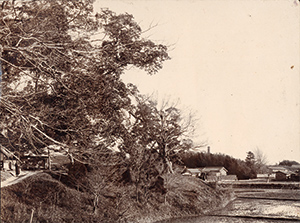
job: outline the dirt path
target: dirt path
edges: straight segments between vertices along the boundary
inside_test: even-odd
[[[4,181],[1,182],[1,188],[15,184],[25,179],[30,176],[34,175],[42,171],[33,171],[35,172],[29,171],[31,172],[27,171],[22,171],[20,175],[16,177],[17,176],[12,176]]]

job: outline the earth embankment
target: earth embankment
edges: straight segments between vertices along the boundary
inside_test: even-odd
[[[71,188],[59,181],[53,178],[48,173],[39,173],[28,177],[18,183],[5,187],[1,189],[1,222],[26,222],[32,217],[34,222],[140,222],[152,222],[168,218],[197,215],[205,214],[227,203],[233,196],[226,190],[221,190],[214,188],[214,185],[207,185],[199,179],[178,174],[170,174],[162,176],[164,181],[165,192],[157,191],[149,191],[146,198],[142,201],[137,201],[135,195],[134,185],[118,185],[107,187],[97,195],[97,203],[95,206],[95,194],[90,191],[82,191]]]

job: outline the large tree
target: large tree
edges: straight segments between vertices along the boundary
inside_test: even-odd
[[[137,146],[144,148],[146,150],[154,151],[158,156],[157,158],[162,161],[162,165],[160,173],[167,172],[173,172],[172,161],[176,161],[177,154],[183,150],[187,150],[189,148],[186,143],[186,140],[193,134],[195,121],[194,116],[191,114],[184,116],[181,110],[177,108],[175,103],[171,103],[168,101],[163,102],[159,107],[157,102],[151,98],[140,95],[136,97],[137,104],[129,113],[133,120],[130,129],[130,134],[126,139],[124,146],[128,153],[131,153],[130,148]]]
[[[252,151],[248,151],[247,154],[245,161],[247,166],[251,169],[250,174],[250,178],[256,178],[257,173],[256,162],[255,156],[253,152]]]
[[[25,1],[19,2],[11,0],[3,2],[0,14],[0,58],[2,66],[2,92],[0,104],[0,132],[7,140],[10,148],[14,150],[35,150],[40,153],[40,148],[52,144],[61,145],[80,158],[87,148],[99,146],[99,142],[109,145],[126,135],[127,130],[124,124],[124,110],[128,110],[132,105],[130,97],[132,91],[121,81],[120,76],[127,67],[134,66],[145,70],[150,74],[156,73],[162,66],[163,61],[169,59],[166,46],[156,44],[149,40],[142,38],[142,31],[131,14],[118,14],[106,9],[97,14],[93,14],[93,0],[87,0],[57,0]]]
[[[256,160],[256,165],[257,173],[263,174],[261,173],[266,173],[268,172],[267,163],[267,158],[266,156],[261,149],[257,147],[254,152]]]

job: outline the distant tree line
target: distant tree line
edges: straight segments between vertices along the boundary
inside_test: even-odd
[[[228,171],[228,175],[237,175],[238,179],[244,179],[255,178],[257,173],[256,169],[254,167],[253,169],[254,161],[254,156],[253,158],[252,156],[253,160],[247,160],[245,161],[231,157],[231,156],[223,154],[213,154],[201,152],[201,153],[190,152],[186,152],[181,154],[181,157],[183,162],[188,168],[192,168],[210,166],[221,166],[225,167]],[[253,165],[249,165],[249,162],[253,162]],[[250,156],[249,159],[251,158]]]
[[[283,166],[287,166],[298,165],[300,164],[296,161],[286,160],[284,160],[278,163],[280,164],[278,165]]]

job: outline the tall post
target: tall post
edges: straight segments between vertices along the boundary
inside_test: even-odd
[[[50,155],[50,151],[48,147],[48,169],[51,170],[51,164]]]

